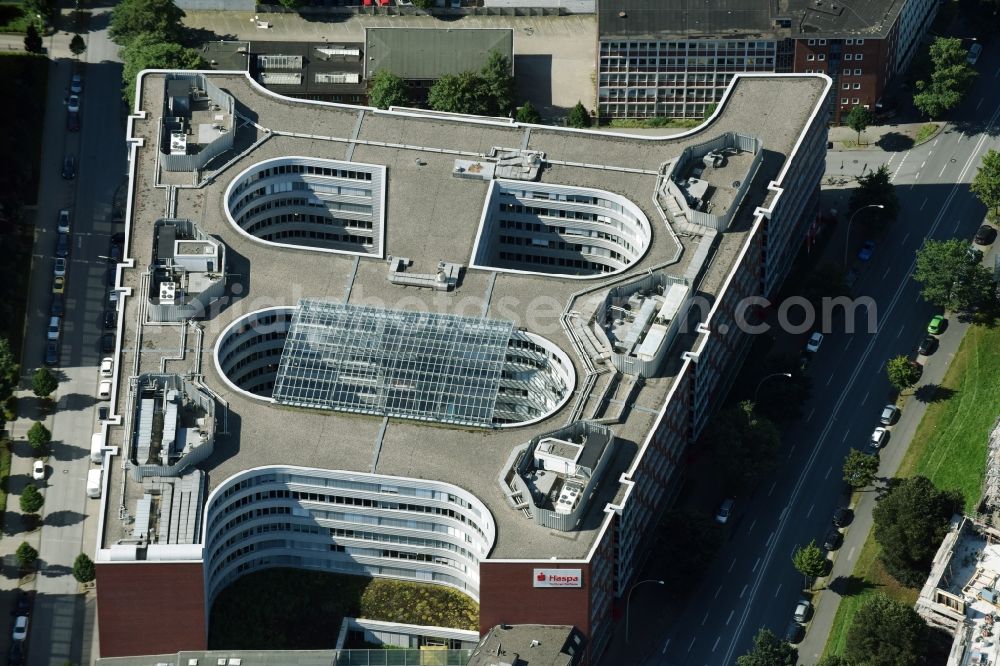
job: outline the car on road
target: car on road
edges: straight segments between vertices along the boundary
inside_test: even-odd
[[[805,628],[800,624],[798,622],[792,621],[787,628],[784,635],[784,640],[793,645],[800,643],[804,639],[805,633]]]
[[[15,600],[14,608],[11,612],[11,616],[30,615],[31,601],[31,596],[26,590],[18,590]]]
[[[68,233],[59,233],[57,239],[56,244],[55,255],[58,257],[68,257],[70,246],[70,241]]]
[[[67,116],[67,130],[71,132],[78,132],[80,128],[80,118],[78,113],[69,113]]]
[[[975,65],[980,55],[982,50],[982,45],[977,42],[972,44],[967,55],[966,60],[969,65]]]
[[[50,316],[57,316],[62,317],[65,313],[65,303],[62,295],[53,295],[50,305]]]
[[[80,109],[80,96],[75,94],[71,94],[67,101],[67,109],[69,113],[79,113]]]
[[[65,284],[66,280],[64,276],[58,276],[53,279],[52,288],[52,293],[57,294],[63,294],[65,290]]]
[[[793,615],[795,621],[799,623],[804,623],[808,620],[812,613],[812,603],[806,599],[800,599],[795,608]]]
[[[57,224],[57,233],[69,233],[71,220],[70,219],[70,209],[63,209],[59,210]]]
[[[44,361],[47,366],[54,366],[59,364],[59,345],[58,341],[51,340],[47,340]]]
[[[115,286],[117,272],[115,268],[111,267],[106,270],[105,277],[106,286],[110,288]]]
[[[945,317],[939,314],[932,317],[927,328],[927,333],[934,335],[940,334],[944,329],[947,324]]]
[[[70,88],[70,92],[74,94],[78,94],[82,92],[82,75],[78,73],[72,75],[71,79]]]
[[[123,253],[123,248],[121,244],[116,243],[112,242],[109,247],[109,253],[107,257],[107,260],[112,263],[117,263],[121,261]]]
[[[103,378],[111,378],[113,374],[113,359],[110,357],[106,357],[101,360],[99,368],[100,376]]]
[[[824,539],[823,546],[826,550],[831,551],[837,550],[842,545],[843,535],[835,526],[828,531]]]
[[[47,330],[47,340],[58,340],[61,332],[61,317],[50,317],[50,318]]]
[[[102,336],[101,341],[101,349],[102,353],[109,353],[114,352],[116,340],[116,336],[112,333],[107,333]]]
[[[33,480],[45,480],[45,463],[41,460],[35,460],[33,464],[32,475]]]
[[[21,615],[16,618],[12,632],[12,641],[23,641],[26,639],[28,627],[28,615]]]
[[[117,313],[112,310],[106,310],[103,315],[103,327],[108,330],[116,328],[117,324]]]
[[[887,426],[893,425],[898,418],[901,412],[900,408],[893,404],[887,404],[883,409],[879,421],[882,425]]]
[[[937,347],[938,341],[936,337],[932,336],[926,336],[922,341],[918,347],[918,354],[923,355],[931,355]]]
[[[65,258],[60,257],[55,259],[53,271],[54,276],[65,276],[66,273],[67,261]]]
[[[735,502],[734,498],[727,498],[722,502],[718,511],[715,517],[715,521],[720,524],[726,524],[732,514]]]
[[[882,448],[885,444],[888,437],[888,431],[885,427],[879,426],[874,429],[869,440],[869,446],[876,451]]]
[[[7,663],[8,666],[23,666],[25,662],[24,657],[25,649],[23,641],[14,641],[9,649]]]
[[[839,528],[847,526],[853,518],[853,511],[846,507],[841,507],[836,509],[833,515],[832,520],[833,525]]]
[[[75,156],[71,155],[64,156],[62,171],[62,176],[64,179],[71,180],[75,178],[76,174],[76,161]]]
[[[987,224],[983,224],[978,229],[974,237],[974,243],[981,245],[989,245],[995,240],[997,232],[993,227]]]
[[[876,245],[874,240],[866,240],[858,254],[858,259],[864,262],[868,261],[873,257]]]
[[[824,336],[819,332],[813,332],[810,337],[807,343],[806,347],[806,351],[814,353],[818,351],[823,341]]]
[[[109,400],[111,396],[112,381],[108,380],[103,380],[99,383],[98,392],[98,400]]]

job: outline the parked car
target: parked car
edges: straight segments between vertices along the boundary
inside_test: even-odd
[[[112,242],[109,247],[108,261],[112,263],[117,263],[121,261],[123,253],[123,249],[122,245]]]
[[[66,273],[67,261],[65,258],[60,257],[55,259],[53,271],[54,276],[65,276]]]
[[[824,539],[823,547],[830,552],[838,549],[842,543],[842,534],[835,526],[828,531]]]
[[[797,622],[793,621],[787,627],[784,637],[785,641],[793,645],[800,643],[803,639],[805,635],[805,630],[803,626]]]
[[[65,313],[65,303],[62,295],[53,295],[50,305],[50,316],[55,316],[62,317]]]
[[[807,343],[806,347],[806,351],[811,352],[817,352],[822,344],[824,336],[819,332],[813,332],[810,337]]]
[[[23,641],[26,639],[28,628],[28,616],[23,615],[17,617],[14,624],[12,632],[12,641]]]
[[[79,95],[71,94],[67,101],[67,109],[70,114],[79,113],[81,100]]]
[[[70,241],[68,233],[59,233],[57,237],[55,253],[56,257],[68,257],[70,246]]]
[[[858,254],[858,259],[865,262],[870,260],[873,255],[876,245],[874,240],[866,240]]]
[[[869,444],[872,449],[877,451],[884,446],[888,437],[888,431],[885,427],[879,426],[874,429],[869,440]]]
[[[62,176],[64,179],[71,180],[75,178],[76,174],[76,160],[74,155],[66,155],[64,159],[62,170]]]
[[[887,404],[883,409],[880,418],[880,423],[885,426],[893,425],[900,415],[900,410],[895,404]]]
[[[44,480],[46,472],[45,471],[45,463],[41,460],[35,460],[33,464],[32,475],[33,480]]]
[[[101,341],[101,349],[102,353],[111,353],[115,351],[116,336],[112,333],[107,333],[102,336]]]
[[[108,421],[110,414],[110,408],[106,406],[102,406],[98,408],[97,417],[98,423],[104,423]]]
[[[106,286],[110,288],[115,286],[116,278],[117,273],[115,267],[109,267],[105,273],[105,278]]]
[[[800,599],[795,608],[793,616],[796,622],[800,623],[804,623],[808,620],[812,613],[812,606],[811,602],[805,599]]]
[[[111,396],[112,381],[108,380],[103,380],[99,383],[98,392],[98,396],[97,396],[99,400],[109,400]]]
[[[59,343],[55,340],[47,340],[44,362],[48,366],[56,366],[59,362]]]
[[[63,294],[65,290],[65,280],[66,280],[64,276],[58,276],[53,279],[52,290],[53,294]]]
[[[78,113],[69,113],[67,116],[67,130],[71,132],[78,132],[80,128],[80,119]]]
[[[983,224],[978,229],[975,235],[974,240],[975,243],[981,245],[989,245],[994,241],[997,233],[993,227],[987,224]]]
[[[80,94],[82,91],[82,75],[76,72],[71,78],[70,88],[70,92],[74,94]]]
[[[111,378],[113,374],[113,359],[110,357],[106,357],[101,360],[99,368],[100,376],[103,378]]]
[[[61,317],[50,317],[49,323],[47,329],[47,340],[58,340],[61,332]]]
[[[722,503],[715,517],[715,521],[720,524],[725,524],[731,516],[735,501],[733,498],[727,498]]]
[[[927,328],[927,332],[933,335],[937,335],[941,333],[947,325],[947,321],[944,316],[939,314],[933,316]]]
[[[117,313],[112,310],[106,310],[103,315],[103,327],[108,330],[116,328],[117,324]]]
[[[58,214],[57,227],[57,232],[62,233],[69,233],[71,220],[70,217],[70,209],[61,209]]]
[[[30,615],[31,601],[31,596],[26,590],[18,590],[15,600],[14,608],[11,612],[12,616]]]
[[[841,507],[836,509],[831,520],[836,527],[844,527],[848,525],[853,518],[853,511],[850,509],[845,507]]]
[[[922,341],[918,347],[918,354],[923,355],[929,355],[933,353],[937,347],[938,341],[934,336],[926,336]]]

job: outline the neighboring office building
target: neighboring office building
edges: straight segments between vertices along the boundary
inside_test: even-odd
[[[362,105],[367,101],[366,84],[363,78],[363,44],[354,42],[311,42],[255,41],[250,43],[250,75],[264,87],[281,95],[304,99]]]
[[[883,100],[888,82],[907,67],[938,10],[938,0],[782,0],[775,2],[744,0],[707,7],[705,3],[688,0],[626,0],[620,2],[598,1],[598,113],[605,118],[634,118],[657,117],[701,118],[718,102],[732,77],[738,72],[778,72],[823,73],[835,80],[831,94],[831,122],[839,124],[855,105],[873,109]]]
[[[107,438],[124,456],[106,464],[96,562],[101,656],[205,649],[211,604],[225,586],[254,570],[283,566],[420,581],[456,588],[480,603],[480,634],[505,624],[557,624],[575,628],[572,654],[590,664],[606,649],[616,610],[645,560],[646,535],[677,493],[687,451],[720,405],[752,340],[738,329],[748,297],[775,294],[818,211],[818,187],[825,167],[827,78],[808,76],[747,76],[734,80],[713,125],[662,139],[519,125],[512,121],[320,106],[267,93],[247,75],[203,74],[254,119],[254,126],[235,124],[236,145],[246,147],[199,188],[176,188],[157,169],[155,142],[133,143],[131,192],[165,191],[171,199],[163,207],[129,204],[129,252],[146,267],[159,247],[156,223],[168,211],[197,220],[197,229],[224,245],[234,305],[213,308],[196,333],[188,333],[141,317],[147,293],[124,298],[122,316],[134,354],[121,354],[121,377],[178,376],[216,401],[214,429],[194,419],[197,429],[214,433],[213,453],[181,476],[146,476],[160,426],[154,421],[149,451],[142,447],[144,414],[170,404],[170,392],[141,393],[148,382],[123,381],[111,404],[126,427],[111,427]],[[149,74],[141,80],[144,115],[129,118],[129,138],[156,136],[168,81],[200,74]]]

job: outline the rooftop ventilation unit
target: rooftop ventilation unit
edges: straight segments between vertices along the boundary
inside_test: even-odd
[[[164,282],[160,284],[159,298],[161,305],[174,305],[176,298],[176,282]]]

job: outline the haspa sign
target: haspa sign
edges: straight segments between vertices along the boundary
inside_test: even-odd
[[[533,587],[538,588],[580,588],[582,585],[582,570],[578,569],[534,569]]]

